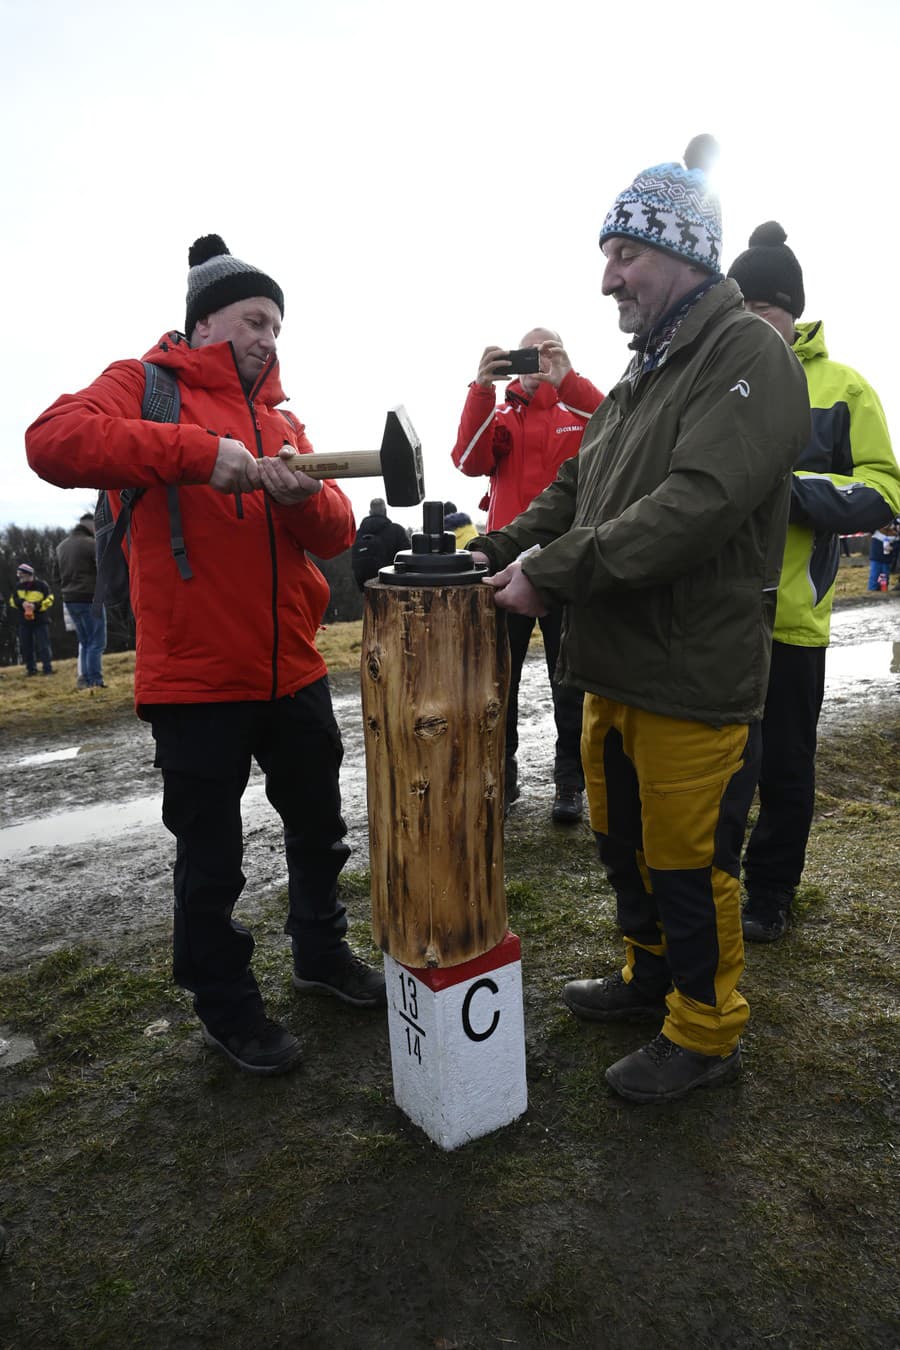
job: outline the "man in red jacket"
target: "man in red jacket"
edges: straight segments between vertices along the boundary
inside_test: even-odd
[[[311,449],[301,424],[277,411],[284,398],[275,348],[285,307],[281,288],[262,271],[232,256],[218,235],[197,240],[190,250],[185,333],[167,333],[145,357],[177,377],[181,403],[178,423],[144,421],[141,414],[145,370],[138,360],[115,362],[86,390],[59,398],[25,433],[28,461],[40,476],[62,487],[144,488],[130,519],[129,576],[137,630],[135,691],[138,714],[151,723],[163,782],[163,820],[178,841],[175,866],[174,979],[192,992],[206,1042],[246,1072],[272,1075],[295,1067],[301,1054],[294,1035],[268,1018],[250,965],[254,939],[231,915],[244,884],[241,800],[254,758],[265,774],[266,793],[284,824],[294,985],[301,992],[322,991],[364,1008],[385,1004],[384,976],[364,964],[346,945],[347,915],[337,896],[337,878],[348,856],[338,785],[342,748],[323,661],[314,641],[328,598],[328,585],[307,554],[332,558],[350,546],[355,534],[351,505],[338,486],[289,469],[286,458]],[[176,484],[191,577],[180,574],[170,540],[168,488]]]
[[[561,463],[578,452],[585,424],[604,398],[599,389],[574,371],[557,332],[537,327],[523,337],[519,346],[540,348],[541,372],[522,375],[508,385],[503,405],[495,406],[494,380],[508,379],[508,351],[493,345],[484,350],[475,380],[469,387],[452,456],[455,465],[467,476],[490,476],[487,532],[502,529],[524,510],[555,479]],[[551,818],[558,823],[576,823],[582,816],[584,780],[580,750],[583,695],[580,690],[557,683],[554,676],[559,654],[562,608],[557,606],[539,619],[552,692],[557,733],[554,768],[556,789]],[[535,622],[531,616],[507,614],[511,662],[506,728],[506,809],[518,798],[518,694],[522,668]]]

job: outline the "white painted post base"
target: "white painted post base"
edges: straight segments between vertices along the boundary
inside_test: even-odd
[[[448,1151],[512,1122],[526,1110],[527,1101],[520,941],[508,930],[504,939],[488,952],[458,966],[430,969],[405,967],[385,954],[389,1029],[395,1099],[401,1110],[439,1146]]]

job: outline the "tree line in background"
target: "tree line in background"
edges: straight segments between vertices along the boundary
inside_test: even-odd
[[[0,582],[3,586],[2,607],[0,614],[0,666],[14,665],[17,660],[17,615],[9,605],[9,599],[15,587],[17,565],[24,560],[33,566],[37,575],[48,582],[56,597],[49,614],[52,653],[56,660],[77,656],[77,637],[65,627],[55,548],[67,532],[63,527],[23,528],[10,524],[0,531]],[[363,614],[363,598],[352,575],[349,549],[336,558],[328,561],[312,558],[330,584],[331,598],[323,620],[325,624],[358,620]],[[107,606],[107,652],[133,650],[135,643],[134,620],[127,605]]]

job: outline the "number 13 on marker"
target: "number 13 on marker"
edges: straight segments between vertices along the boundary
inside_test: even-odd
[[[403,971],[399,971],[403,1009],[400,1015],[406,1023],[405,1030],[408,1054],[417,1059],[418,1063],[422,1064],[421,1039],[425,1034],[416,1024],[418,1016],[418,1005],[416,981],[412,976]]]

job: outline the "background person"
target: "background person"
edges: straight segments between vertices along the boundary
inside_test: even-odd
[[[18,638],[21,657],[28,677],[38,675],[37,662],[41,663],[41,674],[46,676],[53,675],[49,620],[49,612],[54,602],[54,596],[47,582],[36,575],[32,565],[24,561],[17,566],[15,585],[9,599],[9,606],[16,612],[18,621]]]
[[[586,423],[604,397],[592,383],[575,372],[558,334],[546,328],[534,328],[521,339],[520,347],[540,346],[541,373],[519,375],[506,387],[504,403],[496,407],[494,381],[508,379],[508,351],[493,345],[484,350],[475,379],[468,389],[452,457],[454,463],[465,475],[490,477],[487,531],[502,529],[554,480],[561,465],[578,451]],[[554,764],[555,796],[551,816],[557,823],[574,823],[582,818],[584,779],[580,753],[582,691],[560,684],[556,678],[563,608],[555,604],[539,616],[553,700],[557,735]],[[519,797],[518,760],[518,694],[522,668],[536,619],[531,614],[507,615],[511,664],[506,726],[505,774],[506,808]]]
[[[795,891],[801,879],[814,808],[817,725],[824,694],[825,664],[836,578],[840,559],[838,535],[873,530],[900,509],[900,478],[879,396],[858,372],[829,358],[822,321],[798,322],[806,304],[802,270],[782,227],[772,220],[758,227],[727,273],[741,287],[745,308],[771,324],[799,359],[807,381],[812,412],[812,434],[796,462],[791,480],[790,517],[778,590],[771,666],[763,722],[758,818],[748,841],[743,863],[747,898],[743,913],[743,936],[758,943],[779,940],[787,926]]]
[[[809,437],[809,405],[803,372],[776,334],[744,312],[739,288],[719,273],[721,214],[704,172],[710,138],[697,138],[680,163],[662,163],[644,171],[616,198],[599,235],[606,263],[601,290],[616,301],[621,331],[634,334],[632,362],[587,426],[580,452],[521,517],[471,546],[488,557],[497,604],[516,613],[540,614],[554,604],[567,606],[560,665],[562,677],[585,691],[583,752],[591,820],[625,937],[625,967],[613,977],[571,981],[563,998],[576,1016],[591,1020],[660,1018],[663,1030],[652,1042],[609,1067],[605,1078],[621,1096],[641,1102],[670,1101],[697,1087],[723,1085],[738,1075],[748,1006],[737,986],[743,967],[739,876],[741,843],[758,770],[759,726],[767,680],[775,586],[783,550],[791,467]],[[516,561],[537,543],[541,550]]]
[[[455,538],[457,551],[464,550],[469,542],[478,536],[478,531],[473,524],[471,518],[467,513],[459,511],[455,503],[448,501],[443,503],[444,517],[444,530],[453,533]]]
[[[388,517],[384,498],[373,498],[370,503],[369,513],[360,524],[351,551],[351,568],[358,587],[362,592],[367,581],[375,578],[381,568],[391,565],[397,553],[410,547],[409,534],[403,526]]]
[[[867,591],[879,591],[888,587],[890,575],[895,569],[898,550],[897,527],[892,523],[872,532],[870,543],[870,567]],[[886,584],[880,584],[883,576]]]
[[[77,682],[78,688],[103,688],[102,657],[106,643],[106,625],[105,608],[97,618],[91,613],[97,575],[94,522],[93,513],[84,513],[72,530],[57,546],[56,555],[63,601],[74,625],[79,645],[79,672]]]
[[[245,883],[240,803],[254,757],[265,775],[266,795],[283,822],[288,878],[288,918],[297,990],[331,993],[359,1007],[384,1004],[384,978],[353,955],[345,940],[348,919],[337,895],[338,876],[349,853],[338,788],[342,746],[332,707],[326,669],[314,639],[328,600],[328,585],[306,552],[328,559],[350,547],[354,533],[351,504],[336,484],[288,469],[284,456],[312,450],[301,425],[277,411],[284,398],[276,350],[284,309],[283,291],[269,275],[230,254],[220,236],[210,235],[190,247],[185,333],[167,332],[147,356],[176,375],[182,396],[179,424],[141,420],[144,371],[140,361],[117,361],[80,394],[61,396],[25,433],[29,463],[41,476],[62,487],[147,487],[131,515],[130,584],[137,631],[135,694],[139,715],[151,722],[163,784],[163,820],[178,842],[175,865],[174,979],[192,992],[206,1042],[248,1073],[279,1073],[297,1065],[301,1049],[295,1037],[268,1017],[251,967],[254,939],[231,915]],[[166,486],[177,483],[191,578],[183,579],[172,556]]]

